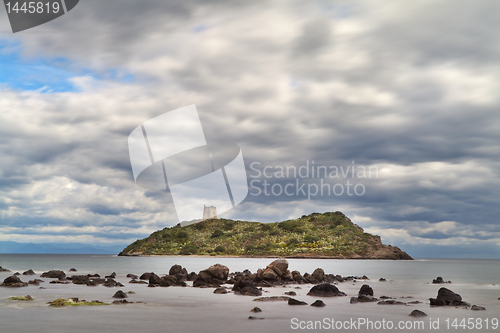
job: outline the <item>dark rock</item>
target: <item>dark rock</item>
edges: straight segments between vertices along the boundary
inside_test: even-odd
[[[265,318],[259,317],[249,316],[248,319],[253,320],[262,320]]]
[[[91,278],[100,278],[100,275],[96,273],[97,274],[88,274],[87,276]]]
[[[114,271],[113,273],[107,276],[104,277],[107,279],[112,279],[116,278],[116,274]]]
[[[266,270],[262,273],[261,277],[262,279],[271,281],[278,280],[279,276],[278,275],[274,270],[270,268],[266,268]]]
[[[188,281],[192,281],[197,280],[195,279],[199,276],[194,272],[192,272],[188,274],[187,279]]]
[[[126,275],[127,278],[136,279],[140,278],[136,275],[134,274],[130,274],[130,273]]]
[[[73,284],[83,284],[88,285],[91,281],[89,277],[85,275],[73,275],[71,278]]]
[[[226,289],[227,288],[220,287],[218,288],[216,288],[213,293],[216,294],[226,294],[228,293]]]
[[[147,273],[143,273],[140,277],[139,279],[142,280],[148,280],[149,282],[150,275],[154,274],[152,275],[156,274],[152,272],[145,272]]]
[[[22,275],[35,275],[35,272],[31,269],[28,270],[22,273]]]
[[[288,296],[271,296],[269,297],[260,297],[253,300],[253,301],[266,302],[283,301],[289,302],[287,301],[291,298]]]
[[[358,293],[358,295],[362,295],[373,296],[373,290],[370,286],[365,284],[360,289]]]
[[[461,296],[446,288],[443,287],[439,289],[438,294],[436,298],[430,298],[430,305],[435,306],[445,306],[449,305],[454,306],[469,306],[469,304],[465,302],[462,301],[462,297]]]
[[[293,298],[289,298],[291,299],[288,299],[288,305],[307,305],[307,303],[306,302],[297,300]]]
[[[484,307],[479,306],[475,305],[472,305],[471,310],[477,311],[486,310],[486,308]]]
[[[259,307],[255,307],[250,310],[252,312],[259,313],[257,312],[262,312],[262,311]]]
[[[358,298],[356,297],[351,297],[350,302],[350,304],[355,304],[359,303]]]
[[[314,279],[320,282],[324,280],[325,278],[325,273],[323,269],[322,268],[318,268],[311,274]]]
[[[129,296],[121,290],[117,291],[113,296],[113,298],[126,298]]]
[[[410,302],[406,303],[408,304],[420,304],[423,302],[417,301],[412,301]]]
[[[293,280],[300,284],[308,283],[307,282],[307,280],[299,273],[301,272],[294,270],[296,271],[292,271],[292,276]]]
[[[28,284],[35,285],[39,285],[39,284],[44,282],[43,280],[39,279],[33,279],[35,280],[30,280],[29,279]]]
[[[382,277],[379,279],[379,282],[386,282],[386,279]]]
[[[320,282],[321,281],[316,280],[313,276],[307,273],[305,273],[304,276],[303,276],[307,283],[316,284]]]
[[[129,283],[136,284],[149,284],[145,281],[139,280],[132,279],[134,280],[129,281]]]
[[[316,300],[315,302],[311,304],[311,306],[318,307],[324,307],[327,305],[321,300]]]
[[[289,291],[284,293],[286,295],[292,296],[296,296],[297,295],[296,292],[292,291]]]
[[[315,286],[311,288],[307,295],[311,296],[326,297],[342,296],[346,296],[346,294],[340,291],[339,290],[335,285],[327,284],[329,283],[323,283],[325,284],[320,284]]]
[[[184,287],[187,285],[186,284],[179,275],[167,275],[161,278],[160,286],[164,287],[175,286],[180,286]]]
[[[362,294],[357,297],[358,302],[373,302],[378,301],[378,299],[372,296],[368,295],[366,295]]]
[[[123,287],[123,284],[114,280],[114,279],[109,278],[105,280],[104,285],[106,287],[114,287],[118,286],[119,287]]]
[[[406,305],[406,303],[394,300],[384,300],[386,301],[381,301],[376,304],[380,305]]]
[[[228,267],[220,264],[216,264],[212,266],[201,272],[209,273],[207,274],[212,278],[226,282],[224,281],[226,281],[228,277],[229,271]]]
[[[135,302],[132,302],[128,301],[125,299],[121,300],[116,300],[111,303],[114,304],[131,304]]]
[[[177,264],[171,267],[169,271],[169,275],[171,275],[182,274],[183,273],[183,269],[181,265],[177,265]]]
[[[243,288],[238,292],[235,292],[235,294],[237,294],[249,296],[261,296],[263,291],[257,288],[248,286]]]
[[[0,272],[12,272],[10,270],[3,268],[0,266]]]
[[[438,277],[435,279],[433,279],[432,283],[435,284],[451,283],[451,281],[444,281],[442,277]]]
[[[371,280],[365,275],[364,274],[361,278],[361,279],[366,280]]]
[[[78,271],[74,268],[70,268],[69,271],[70,272],[76,272]]]
[[[154,273],[150,273],[149,276],[149,284],[152,285],[159,285],[161,282],[162,281],[160,277]],[[141,278],[142,280],[142,277]]]
[[[66,274],[62,271],[58,270],[50,270],[52,271],[45,272],[40,276],[43,278],[53,278],[64,279],[66,278]]]
[[[394,297],[392,297],[383,295],[378,298],[382,299],[394,299]]]
[[[17,272],[12,275],[17,276],[21,275],[21,273]]]
[[[52,284],[69,284],[70,282],[66,280],[53,280],[48,283]]]
[[[12,275],[14,276],[7,277],[3,282],[1,285],[1,286],[14,287],[21,287],[26,286],[29,284],[22,282],[19,278],[19,277]]]
[[[422,311],[415,309],[417,310],[413,310],[409,315],[409,316],[416,317],[424,317],[428,315]]]

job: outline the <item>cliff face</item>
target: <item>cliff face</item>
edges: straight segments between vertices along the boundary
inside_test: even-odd
[[[265,223],[229,220],[225,219],[212,219],[184,227],[176,227],[168,228],[155,232],[148,237],[137,241],[126,247],[120,254],[125,256],[142,255],[228,255],[254,257],[325,258],[413,260],[410,256],[398,248],[383,244],[379,236],[369,234],[340,212],[329,212],[324,214],[316,213],[296,219],[273,223]]]

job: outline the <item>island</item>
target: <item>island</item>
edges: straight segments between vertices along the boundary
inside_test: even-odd
[[[193,255],[249,257],[314,258],[351,259],[369,259],[412,260],[411,256],[397,247],[383,244],[379,236],[366,233],[341,212],[314,213],[295,219],[271,223],[252,222],[219,218],[208,219],[183,227],[179,225],[157,231],[144,239],[138,240],[126,247],[118,256],[184,255]]]

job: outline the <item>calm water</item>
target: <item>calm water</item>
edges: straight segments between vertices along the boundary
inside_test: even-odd
[[[166,332],[293,332],[291,321],[293,317],[303,321],[330,318],[338,320],[358,319],[364,317],[373,320],[415,320],[407,315],[414,309],[419,309],[430,315],[424,319],[427,326],[429,321],[440,319],[440,327],[432,332],[449,332],[444,321],[448,318],[489,320],[500,317],[500,260],[425,259],[410,261],[329,260],[303,259],[289,259],[289,269],[312,273],[315,268],[322,267],[326,272],[343,275],[366,275],[372,280],[353,283],[342,283],[337,286],[349,296],[355,296],[361,285],[367,282],[375,290],[375,296],[387,295],[398,298],[410,296],[423,304],[408,306],[385,306],[374,303],[349,304],[349,297],[322,299],[328,306],[321,308],[288,306],[285,302],[271,303],[255,303],[252,297],[233,295],[215,295],[212,288],[204,289],[187,287],[149,288],[144,285],[129,284],[126,275],[153,271],[158,274],[166,274],[173,264],[180,264],[188,270],[197,272],[217,262],[228,266],[231,272],[249,269],[254,272],[270,263],[272,259],[173,257],[121,257],[105,255],[46,255],[0,254],[0,265],[14,272],[32,269],[38,274],[51,269],[60,269],[67,273],[70,268],[76,268],[79,274],[97,273],[102,276],[116,271],[118,280],[125,285],[122,290],[137,293],[129,296],[129,301],[142,301],[147,304],[115,305],[94,307],[50,308],[45,303],[60,297],[77,297],[89,300],[113,301],[112,296],[119,288],[49,284],[49,278],[43,285],[46,289],[31,286],[23,288],[0,288],[0,332],[38,332],[86,332],[90,331],[127,333],[132,332],[153,333]],[[486,307],[488,311],[475,311],[451,308],[429,308],[428,297],[435,297],[440,286],[428,283],[438,276],[454,283],[445,286],[462,295],[464,301]],[[264,296],[281,295],[288,290],[296,290],[296,298],[311,303],[316,299],[306,295],[311,286],[304,286],[300,289],[291,289],[296,286],[268,288]],[[9,296],[32,295],[36,299],[31,302],[18,302],[7,300]],[[500,332],[500,328],[486,330],[484,326],[481,330],[464,330],[470,332]],[[255,315],[248,311],[256,305],[264,311]],[[263,320],[247,320],[250,315],[266,318]],[[356,332],[371,332],[375,330],[359,327]],[[21,276],[23,282],[38,276]],[[2,280],[13,273],[0,273]],[[379,277],[387,278],[387,282],[378,282]],[[419,332],[431,330],[427,327]]]

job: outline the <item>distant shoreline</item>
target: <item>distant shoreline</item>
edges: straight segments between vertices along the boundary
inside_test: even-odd
[[[273,259],[324,259],[347,260],[368,260],[401,261],[410,261],[414,259],[395,259],[381,258],[359,257],[345,257],[323,256],[262,256],[254,255],[256,256],[246,255],[207,255],[142,255],[118,254],[118,256],[123,257],[163,257],[186,258],[190,257],[195,258],[250,258]]]

